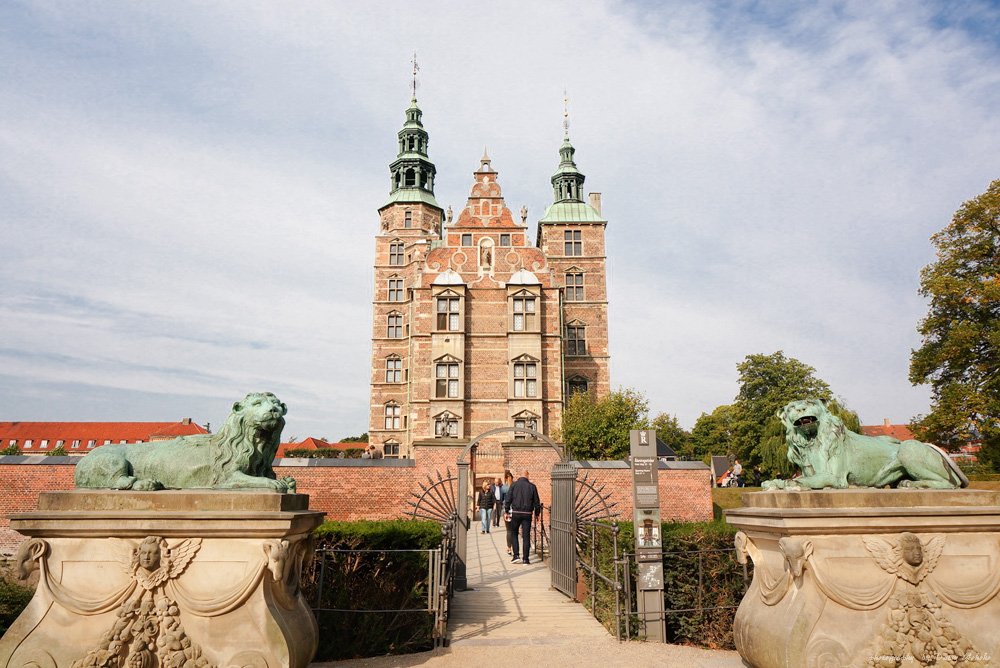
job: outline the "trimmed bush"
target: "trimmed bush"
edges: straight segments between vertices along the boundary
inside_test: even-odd
[[[433,618],[427,611],[427,591],[428,553],[422,550],[435,549],[442,544],[441,526],[433,522],[396,520],[390,521],[327,522],[315,530],[317,552],[310,569],[303,575],[304,596],[315,610],[320,632],[320,640],[316,660],[337,660],[429,650],[433,648]],[[352,553],[332,550],[365,550]]]
[[[339,458],[356,459],[360,458],[366,448],[348,448],[344,449],[328,448],[324,448],[310,449],[306,448],[304,449],[289,449],[285,451],[284,456],[288,458]]]
[[[33,589],[7,579],[9,575],[0,579],[0,635],[5,634],[9,627],[13,623],[30,601],[34,593]]]

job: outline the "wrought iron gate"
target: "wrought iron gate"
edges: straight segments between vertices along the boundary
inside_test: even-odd
[[[551,582],[552,587],[575,599],[576,585],[576,510],[575,506],[576,468],[564,463],[558,463],[551,472],[550,539],[551,556],[550,560]]]

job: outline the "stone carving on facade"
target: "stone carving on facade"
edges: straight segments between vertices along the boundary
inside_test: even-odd
[[[522,225],[526,225],[528,214],[528,208],[523,204],[520,210],[520,214]]]
[[[112,539],[121,545],[119,561],[128,577],[127,584],[99,599],[88,598],[70,590],[50,575],[48,567],[49,544],[43,539],[32,538],[22,543],[16,558],[16,566],[23,577],[39,570],[39,587],[44,596],[76,615],[89,616],[115,612],[116,618],[96,646],[81,651],[82,657],[72,663],[72,668],[217,668],[203,654],[200,645],[187,634],[181,623],[181,612],[200,617],[219,617],[244,605],[263,582],[280,606],[291,611],[298,603],[300,576],[307,557],[312,553],[309,539],[293,541],[286,539],[263,541],[260,562],[234,586],[207,596],[203,590],[192,594],[177,579],[195,558],[202,544],[201,538],[190,538],[171,543],[159,536],[148,536],[140,542]],[[257,666],[267,668],[268,663],[258,652],[242,652],[223,665]]]

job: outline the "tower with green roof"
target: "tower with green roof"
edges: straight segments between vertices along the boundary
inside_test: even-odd
[[[566,396],[575,391],[592,390],[600,397],[610,393],[605,234],[607,222],[601,212],[601,193],[591,193],[585,202],[583,188],[585,177],[578,168],[574,158],[575,150],[568,136],[568,125],[559,152],[560,160],[557,170],[551,178],[553,200],[538,223],[536,244],[545,254],[555,282],[562,286],[563,359]]]

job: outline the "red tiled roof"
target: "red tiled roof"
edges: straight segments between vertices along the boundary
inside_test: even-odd
[[[86,450],[92,440],[95,447],[109,441],[113,443],[124,441],[130,442],[160,440],[178,436],[208,433],[206,429],[188,419],[176,422],[30,422],[24,421],[0,422],[0,446],[7,447],[15,440],[15,445],[23,451],[41,449],[41,441],[48,441],[46,449],[56,449],[59,441],[63,441],[62,446],[70,452],[73,441],[80,441],[78,449]],[[28,440],[32,441],[32,448],[25,447]]]
[[[322,449],[327,449],[346,450],[352,448],[367,448],[369,444],[360,442],[345,442],[329,443],[321,439],[311,437],[292,443],[281,443],[278,450],[277,457],[284,457],[287,450],[298,450],[307,449],[311,450]]]
[[[899,424],[889,424],[887,420],[881,425],[861,426],[861,434],[869,436],[889,436],[897,439],[901,441],[911,440],[916,437],[907,425]]]

